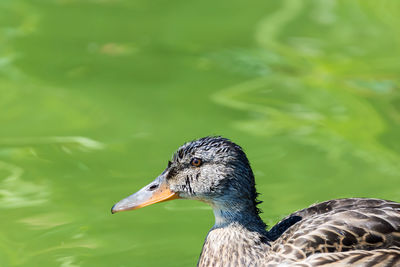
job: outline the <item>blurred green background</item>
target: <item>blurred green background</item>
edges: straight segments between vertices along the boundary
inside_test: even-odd
[[[270,226],[289,213],[319,201],[343,197],[376,197],[400,201],[400,2],[391,0],[246,1],[242,0],[202,1],[184,0],[0,0],[0,266],[195,266],[204,239],[214,220],[211,209],[203,203],[179,200],[156,205],[132,212],[111,215],[110,209],[113,204],[147,184],[163,170],[175,149],[186,141],[207,135],[223,135],[243,146],[254,168],[263,211],[262,217]]]

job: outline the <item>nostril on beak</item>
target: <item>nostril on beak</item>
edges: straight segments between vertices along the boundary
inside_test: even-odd
[[[158,184],[154,184],[152,185],[147,189],[150,191],[152,191],[158,188],[159,185]]]

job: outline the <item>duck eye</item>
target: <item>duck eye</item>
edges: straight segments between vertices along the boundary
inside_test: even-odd
[[[195,167],[199,167],[202,163],[202,160],[198,158],[193,158],[191,161],[191,165]]]

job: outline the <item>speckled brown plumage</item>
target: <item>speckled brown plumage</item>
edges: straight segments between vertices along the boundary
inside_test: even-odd
[[[334,263],[338,266],[350,265],[367,266],[400,266],[400,203],[376,199],[351,198],[333,200],[313,205],[306,209],[301,210],[290,215],[277,224],[277,227],[291,217],[298,217],[302,219],[286,229],[282,229],[281,236],[274,236],[274,240],[267,252],[266,261],[271,262],[292,264],[296,263],[300,266],[333,266]]]
[[[219,137],[206,137],[185,144],[179,148],[162,174],[154,181],[136,193],[113,206],[112,213],[133,209],[174,198],[193,199],[202,201],[212,206],[215,217],[215,223],[206,237],[198,263],[198,267],[255,266],[358,266],[363,267],[376,266],[400,266],[400,203],[378,199],[352,198],[332,200],[313,205],[308,208],[293,213],[282,220],[267,232],[265,223],[260,219],[254,176],[246,156],[240,146],[227,139]],[[156,202],[151,194],[166,194],[167,191],[167,197],[159,197]]]
[[[350,198],[333,200],[317,204],[289,215],[276,225],[264,236],[253,231],[247,229],[239,223],[234,223],[223,228],[211,229],[204,244],[198,266],[243,266],[373,266],[400,266],[400,203],[376,199]]]

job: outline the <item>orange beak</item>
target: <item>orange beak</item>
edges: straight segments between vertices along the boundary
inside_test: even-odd
[[[171,191],[164,176],[161,175],[151,183],[132,195],[122,200],[117,203],[112,207],[111,212],[114,213],[122,211],[133,210],[157,203],[180,198],[177,193]]]

